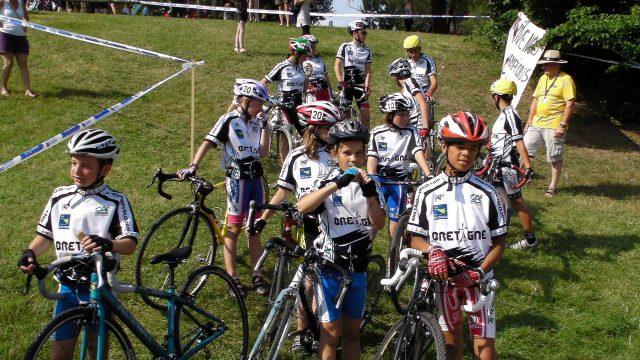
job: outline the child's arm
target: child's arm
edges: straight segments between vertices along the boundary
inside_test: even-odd
[[[367,160],[367,172],[370,174],[377,174],[377,170],[378,160],[377,158],[373,156],[369,156]]]
[[[381,230],[386,224],[386,213],[381,204],[380,201],[382,201],[376,182],[368,176],[368,174],[363,170],[358,170],[362,179],[360,185],[364,196],[365,196],[368,209],[368,216],[372,225],[375,230]]]
[[[371,93],[370,84],[372,73],[372,67],[370,62],[369,64],[365,64],[365,80],[364,84],[365,90],[366,95],[369,96]]]
[[[116,252],[125,255],[131,255],[135,250],[137,244],[135,239],[130,237],[124,237],[118,240],[108,239],[95,235],[87,235],[80,241],[85,251],[90,252],[107,251]]]
[[[520,156],[521,160],[524,165],[525,169],[531,169],[531,164],[527,149],[526,148],[523,139],[520,139],[516,141],[516,147]]]
[[[492,244],[488,253],[480,267],[485,273],[489,271],[502,259],[504,252],[506,248],[506,239],[507,235],[505,234],[492,238]]]
[[[37,262],[36,257],[44,253],[51,245],[53,240],[46,238],[41,235],[36,235],[26,250],[22,254],[18,263],[20,270],[27,274],[32,274],[36,266]]]
[[[431,170],[428,164],[423,150],[419,150],[414,153],[414,158],[422,170],[425,174],[426,175],[432,175]]]
[[[299,212],[304,214],[312,212],[322,204],[324,200],[332,194],[339,189],[336,182],[329,182],[323,187],[309,194],[302,197],[298,202],[296,206]]]
[[[419,107],[421,112],[422,124],[422,129],[429,129],[429,117],[428,105],[421,91],[415,93],[414,97]]]

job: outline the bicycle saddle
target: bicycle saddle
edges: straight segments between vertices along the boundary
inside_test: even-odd
[[[192,247],[188,246],[180,248],[176,248],[166,253],[154,256],[150,259],[150,263],[153,264],[163,263],[169,265],[177,265],[185,260],[191,255],[192,251]]]

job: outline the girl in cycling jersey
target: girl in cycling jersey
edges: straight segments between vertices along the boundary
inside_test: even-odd
[[[328,172],[332,168],[336,166],[328,150],[329,128],[340,120],[339,110],[332,104],[326,101],[315,101],[297,107],[298,115],[307,125],[303,139],[303,145],[293,150],[285,159],[278,181],[278,190],[269,203],[277,206],[288,198],[292,191],[296,191],[296,199],[300,198],[302,192],[311,188],[316,180]],[[307,248],[313,247],[313,241],[319,234],[319,226],[317,217],[312,215],[304,215],[303,219],[304,225],[304,236]],[[275,213],[271,210],[265,210],[262,215],[255,223],[255,231],[262,232],[268,219]],[[301,334],[294,338],[292,350],[297,352],[305,350],[300,341]],[[297,316],[297,322],[298,330],[302,330],[306,325],[306,320],[301,316]],[[308,294],[312,297],[311,284],[307,282]],[[298,315],[304,315],[304,311],[299,311]]]
[[[422,138],[428,136],[430,127],[429,125],[431,120],[429,117],[428,105],[423,94],[423,89],[415,79],[411,77],[411,67],[409,61],[402,58],[398,58],[389,65],[389,74],[396,83],[401,93],[406,95],[412,99],[412,106],[409,116],[411,125],[419,129],[419,133]]]
[[[334,298],[341,288],[342,278],[339,273],[320,268],[320,282],[315,284],[321,329],[319,353],[321,359],[335,359],[338,342],[342,337],[342,357],[346,359],[358,359],[360,355],[360,324],[364,309],[366,290],[366,271],[373,233],[383,228],[385,221],[384,200],[377,184],[366,172],[356,167],[365,165],[365,147],[369,137],[368,129],[361,122],[346,120],[333,126],[329,132],[329,142],[331,146],[331,156],[338,165],[314,183],[313,187],[303,192],[297,206],[301,213],[317,213],[319,217],[321,232],[314,244],[323,254],[326,259],[352,271],[353,282],[348,290],[341,307],[337,310]]]
[[[430,177],[431,171],[425,158],[421,143],[416,129],[409,124],[409,112],[412,107],[412,100],[402,93],[393,93],[380,98],[379,107],[381,112],[385,114],[385,124],[376,127],[371,132],[368,148],[367,170],[369,174],[377,174],[380,182],[391,181],[406,181],[410,179],[411,175],[407,170],[413,157],[424,173]],[[382,191],[388,206],[389,220],[389,230],[391,237],[395,232],[396,226],[400,216],[405,209],[407,189],[406,185],[381,184]]]
[[[249,203],[252,199],[257,203],[264,203],[263,170],[260,159],[268,154],[269,138],[266,123],[266,114],[262,114],[263,104],[271,98],[265,85],[258,81],[247,79],[237,79],[234,88],[234,93],[238,98],[238,104],[234,110],[220,117],[201,145],[188,168],[178,171],[179,177],[194,176],[202,160],[212,147],[221,147],[223,151],[221,158],[221,168],[226,172],[227,206],[227,227],[224,250],[225,268],[244,296],[244,289],[237,273],[236,264],[237,241],[242,225],[248,214]],[[249,235],[249,251],[252,263],[255,266],[261,254],[260,234]],[[252,273],[252,281],[254,288],[259,295],[268,296],[268,289],[259,270]]]
[[[333,91],[324,60],[317,54],[316,49],[319,41],[313,34],[301,36],[309,42],[311,46],[311,50],[303,64],[303,69],[305,69],[305,73],[310,73],[308,81],[309,81],[307,92],[307,102],[324,100],[325,101],[330,101],[332,97]],[[311,70],[309,71],[309,65]]]
[[[277,86],[277,93],[284,106],[281,109],[290,124],[291,123],[298,132],[301,137],[304,132],[304,124],[299,123],[296,111],[296,107],[302,104],[305,90],[308,85],[305,73],[302,67],[302,65],[311,51],[311,46],[307,40],[303,38],[291,38],[288,43],[289,51],[288,58],[278,64],[260,81],[265,85],[275,81]]]
[[[428,270],[433,279],[440,280],[436,284],[436,300],[439,321],[445,337],[449,358],[462,359],[464,345],[461,306],[467,302],[476,303],[480,296],[479,283],[493,278],[493,268],[503,256],[508,224],[506,206],[494,187],[475,176],[472,170],[481,146],[489,141],[487,125],[481,117],[469,112],[459,112],[442,119],[439,126],[440,145],[447,160],[446,171],[419,187],[407,230],[413,233],[411,247],[428,253]],[[495,311],[492,303],[486,303],[476,312],[467,314],[470,333],[474,340],[473,346],[476,358],[483,359],[496,359],[495,340],[496,330]]]

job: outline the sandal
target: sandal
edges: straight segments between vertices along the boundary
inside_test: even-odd
[[[254,275],[252,278],[252,282],[255,290],[258,295],[263,296],[268,296],[269,294],[269,290],[266,285],[266,284],[262,275]]]
[[[4,88],[0,90],[0,95],[3,96],[9,96],[10,94],[9,90]]]
[[[546,197],[554,197],[557,193],[557,189],[548,188],[545,192],[544,195]]]
[[[236,286],[240,295],[242,299],[246,298],[246,294],[244,290],[243,284],[242,284],[240,279],[236,277],[237,278],[232,278],[235,283]],[[235,294],[231,291],[230,291],[233,296]]]

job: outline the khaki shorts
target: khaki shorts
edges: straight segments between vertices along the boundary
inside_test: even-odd
[[[530,157],[535,157],[537,150],[544,145],[546,149],[546,158],[547,162],[556,162],[562,160],[566,138],[566,134],[559,138],[555,138],[555,129],[534,127],[530,126],[524,136],[524,143]]]

